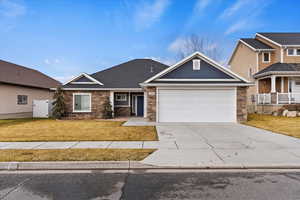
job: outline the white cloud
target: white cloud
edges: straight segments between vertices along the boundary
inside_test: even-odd
[[[146,57],[146,58],[154,60],[170,66],[171,65],[175,64],[177,60],[173,58],[168,58],[154,57]]]
[[[58,64],[62,61],[61,60],[56,58],[54,59],[50,59],[46,58],[44,61],[44,63],[48,65]]]
[[[265,9],[272,1],[273,0],[267,0],[263,1],[257,0],[236,0],[231,6],[225,9],[223,13],[219,16],[218,20],[222,20],[231,21],[229,26],[225,32],[225,35],[231,34],[237,32],[237,31],[241,31],[249,29],[257,29],[262,23],[263,19],[260,19],[260,15]]]
[[[226,35],[239,31],[244,29],[249,25],[247,20],[241,20],[239,21],[238,21],[230,26],[225,32]]]
[[[203,11],[207,6],[208,8],[208,5],[213,1],[211,0],[197,0],[197,1],[194,8],[195,11]]]
[[[170,0],[154,0],[153,3],[145,3],[145,2],[142,4],[137,6],[137,10],[134,17],[135,23],[137,28],[139,29],[143,29],[148,28],[154,24],[154,23],[158,22],[163,15],[165,11],[169,5],[170,4]]]
[[[49,59],[45,59],[44,62],[44,63],[49,65],[50,63]]]
[[[0,15],[1,15],[5,17],[16,17],[21,16],[25,14],[26,14],[26,7],[22,4],[18,2],[15,0],[0,0]]]
[[[237,13],[237,12],[241,11],[241,9],[251,3],[254,4],[256,3],[255,0],[249,1],[251,0],[237,0],[235,3],[223,11],[223,12],[220,16],[220,18],[225,18],[230,17]]]
[[[183,47],[186,43],[186,42],[185,38],[184,38],[178,37],[180,38],[177,38],[169,45],[168,50],[172,52],[177,52],[183,48]]]

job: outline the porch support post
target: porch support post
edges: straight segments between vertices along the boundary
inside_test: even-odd
[[[276,76],[271,76],[271,93],[276,93]]]
[[[109,96],[110,100],[110,101],[112,108],[113,113],[112,114],[114,118],[114,92],[112,91],[110,91],[110,98]]]
[[[284,93],[284,77],[281,77],[281,93]]]
[[[272,75],[274,76],[271,76],[271,104],[277,104],[277,99],[276,84],[276,76]]]

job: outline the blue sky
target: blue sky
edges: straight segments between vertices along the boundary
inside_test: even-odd
[[[197,34],[212,41],[214,45],[222,49],[223,56],[220,62],[224,63],[233,49],[236,41],[242,37],[252,37],[257,32],[274,32],[279,31],[300,32],[300,2],[296,0],[168,0],[39,0],[0,0],[0,59],[19,64],[39,70],[51,76],[63,81],[81,72],[92,73],[134,58],[152,58],[170,64],[174,63],[177,58],[176,52],[181,46],[181,39],[191,34]]]

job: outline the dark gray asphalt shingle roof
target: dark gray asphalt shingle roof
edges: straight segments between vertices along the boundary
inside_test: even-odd
[[[139,84],[145,81],[168,67],[170,67],[159,62],[155,61],[151,59],[135,59],[115,66],[95,73],[90,75],[92,77],[96,79],[103,84],[103,86],[96,84],[68,84],[63,87],[66,88],[140,88]]]
[[[276,63],[269,66],[270,67],[265,68],[262,70],[256,73],[254,76],[257,76],[264,73],[271,72],[300,72],[300,63]]]
[[[300,32],[288,33],[277,33],[265,32],[261,32],[257,34],[259,34],[263,36],[269,38],[267,39],[273,40],[273,41],[282,45],[300,45]]]
[[[255,49],[259,50],[266,49],[273,49],[272,47],[256,39],[250,38],[243,38],[239,39],[241,40],[249,45]]]
[[[245,83],[245,82],[241,80],[239,81],[152,81],[151,83],[168,84],[230,84]]]
[[[6,61],[0,60],[0,82],[10,84],[25,86],[32,87],[41,88],[45,89],[54,88],[61,85],[61,83],[54,79],[36,70],[32,69],[12,63]]]

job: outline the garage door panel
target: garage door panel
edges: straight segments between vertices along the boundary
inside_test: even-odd
[[[236,89],[229,89],[205,90],[158,90],[158,118],[160,122],[236,122]]]

